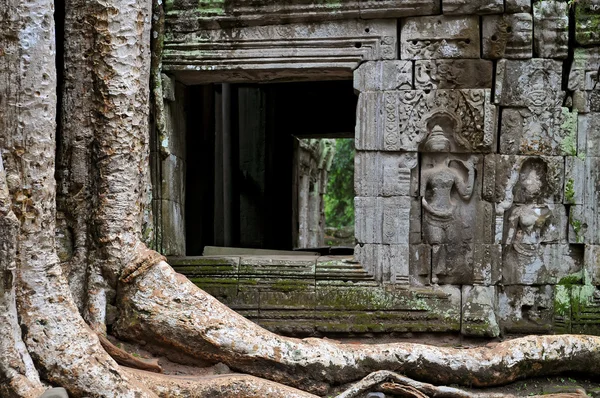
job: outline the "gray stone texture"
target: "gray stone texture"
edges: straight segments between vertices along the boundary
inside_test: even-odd
[[[462,292],[462,321],[461,332],[463,335],[480,337],[498,337],[500,333],[500,329],[496,317],[496,288],[489,286],[464,286]]]
[[[528,107],[530,108],[506,108],[502,110],[501,117],[500,148],[500,153],[505,154],[536,155],[575,155],[577,151],[577,112],[571,112],[566,108]]]
[[[373,152],[357,152],[355,156],[355,193],[359,196],[375,197],[378,196],[416,196],[418,193],[418,178],[419,162],[417,153]]]
[[[442,0],[442,7],[445,15],[459,15],[482,14],[491,14],[502,13],[504,10],[504,0]]]
[[[562,80],[562,62],[548,59],[534,59],[522,61],[518,60],[503,60],[498,61],[496,74],[495,103],[502,106],[519,107],[549,107],[556,108],[561,106],[565,93],[561,90]]]
[[[534,45],[534,50],[536,57],[543,58],[565,59],[568,55],[569,29],[569,5],[565,2],[551,0],[553,1],[541,1],[533,3],[533,13],[535,26]]]
[[[406,18],[402,20],[400,36],[401,40],[400,48],[401,54],[401,59],[429,59],[452,58],[480,58],[479,19],[475,16],[462,16],[458,17],[444,16],[431,16],[427,17]]]
[[[531,12],[531,1],[529,0],[505,0],[505,12],[508,13]]]
[[[357,107],[356,150],[411,151],[419,151],[421,146],[430,134],[434,124],[439,124],[451,138],[451,152],[491,152],[495,146],[496,128],[496,107],[490,103],[491,90],[474,89],[470,90],[416,90],[369,92],[361,93]]]
[[[370,61],[362,63],[354,73],[354,88],[361,92],[370,91],[393,90],[409,90],[413,88],[412,82],[413,80],[413,66],[411,61]]]
[[[415,61],[415,89],[492,89],[493,65],[491,61],[476,59],[438,59],[434,60],[419,60]]]
[[[216,82],[268,81],[285,79],[300,80],[325,80],[337,78],[352,78],[352,71],[363,61],[397,59],[397,29],[395,19],[369,21],[363,20],[326,21],[262,26],[233,27],[175,34],[164,44],[163,69],[174,75],[184,84],[198,84]]]
[[[527,13],[518,13],[516,14],[508,14],[485,16],[482,19],[482,36],[483,58],[490,59],[498,59],[502,58],[511,59],[528,59],[532,57],[533,23],[531,14]]]

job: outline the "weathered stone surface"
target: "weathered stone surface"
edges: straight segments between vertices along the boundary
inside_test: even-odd
[[[163,70],[172,73],[184,84],[199,84],[209,82],[231,82],[287,80],[294,79],[325,80],[340,78],[351,78],[353,70],[363,61],[372,60],[395,59],[397,30],[395,20],[366,21],[362,20],[346,20],[334,22],[302,23],[270,26],[235,27],[224,29],[210,30],[181,34],[174,34],[166,41],[163,59]]]
[[[580,205],[583,204],[585,188],[585,162],[581,157],[567,156],[565,159],[565,173],[564,196],[564,203],[573,205],[576,204]]]
[[[460,288],[453,286],[443,286],[434,289],[422,288],[412,288],[408,290],[388,291],[349,286],[317,284],[318,299],[316,309],[317,320],[316,325],[318,331],[331,333],[340,332],[447,332],[460,330],[460,305],[461,297]]]
[[[387,283],[402,284],[407,285],[409,282],[409,244],[362,244],[355,247],[355,257],[359,262],[377,281]]]
[[[463,286],[462,293],[462,320],[461,333],[468,336],[487,337],[499,337],[500,331],[496,316],[496,288],[489,286]]]
[[[573,61],[570,72],[568,86],[569,90],[577,91],[583,91],[600,90],[599,76],[600,62],[600,48],[575,48]]]
[[[162,161],[161,197],[164,200],[168,200],[176,202],[180,204],[185,201],[185,170],[186,168],[185,161],[172,154]]]
[[[582,154],[582,156],[600,157],[600,113],[589,113],[589,114],[578,115],[578,142],[577,146],[578,150],[577,154]]]
[[[505,8],[506,8],[505,12],[508,13],[531,12],[531,1],[529,0],[505,0]]]
[[[505,154],[540,155],[575,155],[577,151],[577,113],[569,112],[569,108],[553,108],[531,107],[529,108],[507,108],[502,110],[500,141],[500,153]]]
[[[508,245],[504,247],[503,256],[502,284],[507,285],[525,285],[558,284],[562,278],[582,270],[583,264],[583,251],[581,246],[575,245],[544,244],[536,247],[529,247],[522,245]]]
[[[460,17],[433,16],[429,17],[408,18],[402,21],[400,34],[401,40],[401,59],[427,59],[450,58],[480,58],[479,20],[476,16]]]
[[[410,252],[409,279],[411,286],[425,286],[431,284],[431,246],[424,244],[411,244],[409,248]]]
[[[382,244],[382,239],[383,203],[381,198],[373,197],[357,197],[354,199],[355,215],[355,237],[359,243],[369,243]],[[362,263],[363,259],[358,259]]]
[[[474,14],[487,14],[502,13],[504,10],[504,1],[500,0],[443,0],[442,3],[444,15],[457,15],[461,14],[465,15]]]
[[[498,291],[498,311],[500,327],[503,332],[524,334],[535,333],[541,334],[550,332],[553,328],[554,320],[554,287],[549,285],[539,286],[506,286]]]
[[[568,15],[569,7],[568,3],[552,0],[550,1],[541,1],[534,3],[533,8],[534,21],[535,25],[534,47],[535,55],[541,58],[549,58],[562,59],[567,58],[568,54],[569,28],[569,19]]]
[[[440,125],[451,139],[451,152],[491,152],[495,146],[496,126],[496,107],[490,103],[490,90],[434,90],[429,92],[421,90],[370,92],[360,94],[357,111],[356,146],[358,150],[408,151],[418,151],[430,133],[435,124]]]
[[[575,6],[575,40],[581,45],[600,45],[600,0],[578,0]]]
[[[548,59],[532,59],[527,61],[509,60],[500,60],[497,66],[495,95],[494,99],[496,103],[503,106],[522,107],[551,107],[556,108],[562,105],[564,93],[561,89],[562,79],[562,62]]]
[[[491,179],[483,185],[493,184],[495,188],[495,201],[502,208],[506,210],[513,204],[544,203],[548,204],[557,203],[562,203],[563,197],[564,171],[564,157],[550,157],[546,156],[530,157],[511,155],[498,155],[486,157],[486,162],[490,163],[490,168],[486,167],[486,174],[483,179]],[[530,178],[537,182],[535,184],[539,189],[528,188]]]
[[[579,113],[600,112],[600,88],[599,90],[587,91],[575,91],[572,96],[573,106],[573,110]]]
[[[370,61],[362,63],[354,73],[354,88],[360,92],[369,91],[394,90],[408,90],[412,89],[413,73],[412,62],[408,61]]]
[[[366,152],[359,151],[355,155],[355,195],[362,196],[374,197],[381,196],[414,196],[418,195],[418,183],[419,165],[417,153]]]
[[[438,14],[441,9],[440,4],[442,0],[360,0],[360,14],[361,18],[394,18],[410,16]]]
[[[355,226],[355,235],[358,242],[363,243],[409,244],[409,226],[411,203],[411,198],[404,196],[396,196],[394,197],[355,197],[355,204],[356,219]]]
[[[395,18],[409,16],[436,14],[440,12],[440,0],[352,0],[333,2],[298,0],[279,2],[270,1],[250,2],[243,0],[209,1],[203,0],[199,2],[181,1],[166,2],[166,28],[168,33],[192,31],[204,28],[217,29],[224,27],[237,26],[279,24],[294,22],[300,22],[357,18]]]
[[[515,14],[506,14],[500,15],[484,16],[482,20],[482,32],[483,58],[492,59],[498,59],[502,58],[511,59],[527,59],[532,57],[533,23],[531,14],[527,13],[519,13]]]
[[[155,206],[160,210],[160,230],[162,238],[160,243],[161,247],[161,253],[172,256],[178,256],[185,255],[185,219],[184,206],[180,203],[169,200],[155,200]]]
[[[439,59],[435,60],[419,60],[415,61],[415,89],[492,89],[493,65],[492,61],[471,59]]]
[[[584,275],[585,279],[584,282],[591,285],[598,286],[600,285],[600,245],[585,245],[584,260],[584,264],[585,270]]]

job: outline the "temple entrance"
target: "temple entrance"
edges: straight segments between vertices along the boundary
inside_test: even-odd
[[[319,218],[324,211],[322,195],[328,179],[320,173],[331,160],[326,160],[325,147],[336,138],[354,138],[357,99],[350,81],[336,81],[259,84],[222,84],[181,86],[185,90],[186,136],[185,193],[185,251],[179,255],[201,255],[207,246],[281,250],[316,249],[325,245],[324,236],[325,225]],[[321,195],[319,200],[311,200],[310,195]]]

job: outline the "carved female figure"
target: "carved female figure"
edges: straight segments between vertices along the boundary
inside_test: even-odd
[[[539,258],[538,250],[542,238],[543,228],[552,214],[548,206],[535,204],[541,195],[543,184],[537,168],[522,168],[520,176],[521,197],[526,204],[514,206],[511,211],[507,221],[507,231],[505,239],[505,244],[509,246],[504,260],[510,265],[512,269],[521,269],[522,266],[532,264]],[[540,267],[542,266],[540,259]]]
[[[450,142],[445,136],[442,127],[435,125],[424,147],[425,151],[430,153],[433,161],[432,167],[422,172],[422,183],[425,187],[425,194],[422,199],[424,214],[423,226],[425,242],[432,246],[432,260],[433,264],[432,283],[438,283],[437,275],[443,273],[446,267],[446,251],[443,245],[455,243],[457,239],[456,233],[455,212],[457,205],[451,194],[454,188],[463,200],[468,200],[472,197],[475,174],[473,162],[461,162],[467,170],[468,174],[466,182],[458,170],[450,166],[449,154]]]

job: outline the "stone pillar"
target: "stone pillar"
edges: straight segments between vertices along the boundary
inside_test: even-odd
[[[169,154],[166,158],[161,158],[159,153],[153,153],[152,157],[157,161],[159,173],[153,173],[154,179],[153,184],[155,193],[153,197],[155,214],[158,218],[157,233],[158,250],[164,255],[177,256],[185,255],[185,217],[184,213],[185,193],[186,147],[186,113],[185,108],[187,91],[184,85],[163,74],[163,92],[165,119],[165,140],[157,144],[166,147]]]

